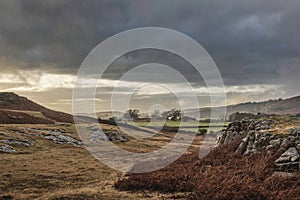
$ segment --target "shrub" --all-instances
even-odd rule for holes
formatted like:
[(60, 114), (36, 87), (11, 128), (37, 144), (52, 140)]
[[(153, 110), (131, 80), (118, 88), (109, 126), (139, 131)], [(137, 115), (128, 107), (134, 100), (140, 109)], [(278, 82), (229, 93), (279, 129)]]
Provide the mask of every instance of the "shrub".
[[(115, 187), (120, 190), (128, 190), (132, 191), (143, 190), (156, 191), (168, 193), (183, 192), (192, 192), (185, 198), (192, 199), (295, 199), (299, 197), (300, 191), (300, 174), (297, 175), (292, 178), (281, 180), (276, 180), (269, 178), (276, 169), (274, 165), (274, 160), (280, 155), (262, 153), (249, 156), (241, 156), (234, 153), (240, 141), (236, 141), (235, 143), (229, 146), (224, 146), (216, 148), (203, 158), (199, 159), (199, 152), (195, 151), (191, 154), (183, 156), (175, 162), (168, 166), (160, 170), (153, 172), (141, 174), (132, 174), (128, 177), (120, 180), (115, 183)], [(149, 164), (150, 163), (145, 163), (145, 167)]]
[(199, 129), (198, 132), (199, 135), (205, 135), (207, 133), (207, 129)]

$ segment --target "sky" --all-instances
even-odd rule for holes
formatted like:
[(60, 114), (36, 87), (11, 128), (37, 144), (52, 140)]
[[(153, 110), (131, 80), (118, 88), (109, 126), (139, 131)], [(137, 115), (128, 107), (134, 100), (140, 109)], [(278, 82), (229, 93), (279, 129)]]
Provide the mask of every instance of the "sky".
[[(78, 69), (85, 58), (99, 43), (112, 36), (126, 30), (143, 27), (162, 27), (178, 31), (187, 35), (202, 45), (215, 62), (222, 76), (225, 86), (227, 98), (227, 102), (219, 102), (220, 105), (279, 98), (284, 98), (299, 95), (298, 87), (300, 72), (300, 39), (299, 35), (300, 1), (296, 0), (266, 0), (262, 1), (254, 0), (163, 0), (159, 1), (139, 0), (87, 0), (83, 1), (75, 0), (0, 0), (0, 91), (16, 92), (50, 108), (72, 113), (72, 92), (75, 84)], [(166, 52), (151, 49), (131, 52), (115, 60), (103, 75), (95, 97), (96, 109), (102, 111), (111, 109), (111, 97), (114, 87), (122, 75), (139, 64), (148, 63), (162, 63), (180, 71), (194, 87), (201, 105), (210, 106), (209, 95), (201, 76), (195, 75), (195, 71), (189, 63), (176, 55)], [(131, 107), (136, 107), (144, 111), (148, 110), (154, 104), (161, 104), (168, 108), (179, 106), (176, 97), (162, 87), (162, 83), (153, 81), (149, 84), (141, 78), (134, 81), (124, 81), (120, 92), (128, 93), (133, 88), (139, 88), (132, 96)], [(166, 87), (172, 86), (185, 89), (179, 84), (167, 80)], [(154, 73), (150, 75), (154, 77), (160, 75)], [(217, 93), (219, 88), (213, 88)], [(82, 99), (86, 103), (90, 102)]]

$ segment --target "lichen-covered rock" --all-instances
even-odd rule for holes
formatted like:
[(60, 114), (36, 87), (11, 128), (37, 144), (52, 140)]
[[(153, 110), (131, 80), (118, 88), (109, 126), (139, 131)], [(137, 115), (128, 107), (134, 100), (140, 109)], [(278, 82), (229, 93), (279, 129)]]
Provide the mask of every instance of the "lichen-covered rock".
[(97, 143), (97, 140), (102, 141), (107, 141), (124, 142), (129, 140), (129, 137), (123, 134), (120, 134), (119, 131), (112, 130), (110, 131), (104, 131), (100, 129), (97, 127), (91, 127), (88, 129), (90, 133), (88, 140), (93, 143)]
[(31, 140), (23, 140), (25, 139), (19, 140), (14, 140), (8, 139), (10, 140), (0, 140), (0, 142), (5, 144), (12, 145), (16, 145), (25, 147), (29, 147), (33, 145), (35, 143)]
[(267, 131), (271, 126), (274, 121), (270, 120), (254, 120), (250, 121), (246, 121), (238, 122), (231, 123), (225, 131), (220, 136), (217, 145), (229, 145), (234, 141), (240, 138), (241, 142), (235, 152), (240, 155), (249, 155), (254, 153), (267, 152), (280, 152), (284, 151), (284, 153), (275, 161), (275, 165), (284, 169), (298, 169), (299, 165), (300, 155), (299, 156), (300, 148), (300, 134), (299, 129), (291, 129), (288, 135), (273, 134)]
[(58, 129), (53, 130), (49, 129), (43, 129), (31, 128), (23, 127), (24, 131), (25, 130), (29, 132), (25, 134), (28, 135), (30, 135), (36, 137), (41, 137), (46, 139), (51, 140), (57, 144), (70, 144), (76, 146), (81, 146), (83, 145), (81, 141), (73, 138), (67, 135), (73, 134), (71, 133), (64, 132), (64, 130)]
[(49, 139), (53, 141), (58, 144), (70, 144), (76, 146), (81, 146), (82, 144), (82, 142), (73, 138), (67, 136), (61, 135), (48, 135), (50, 136), (45, 136), (46, 139)]
[(299, 138), (300, 136), (300, 129), (298, 128), (294, 128), (290, 129), (290, 134), (297, 135)]
[(249, 139), (249, 137), (247, 136), (243, 139), (242, 140), (242, 141), (239, 146), (237, 150), (236, 149), (236, 153), (241, 154), (245, 152), (246, 150)]
[(229, 124), (228, 128), (222, 133), (217, 142), (218, 145), (225, 145), (229, 144), (238, 138), (242, 138), (246, 136), (247, 132), (245, 131), (247, 130), (249, 125), (250, 125), (250, 122), (244, 121), (240, 122), (236, 122)]
[(92, 143), (97, 143), (98, 140), (103, 141), (108, 141), (108, 139), (106, 135), (101, 131), (99, 130), (100, 131), (95, 131), (90, 134), (88, 140)]
[(299, 144), (297, 144), (296, 148), (299, 152), (300, 150), (300, 142)]
[(282, 140), (283, 139), (277, 138), (279, 139), (274, 139), (269, 142), (271, 146), (273, 146), (275, 148), (279, 148), (281, 144)]
[(0, 148), (0, 153), (13, 153), (17, 151), (15, 150), (14, 149), (14, 148), (8, 145), (1, 145)]
[(294, 162), (299, 160), (300, 156), (296, 148), (295, 147), (291, 147), (283, 153), (283, 154), (274, 162), (278, 164), (281, 163)]

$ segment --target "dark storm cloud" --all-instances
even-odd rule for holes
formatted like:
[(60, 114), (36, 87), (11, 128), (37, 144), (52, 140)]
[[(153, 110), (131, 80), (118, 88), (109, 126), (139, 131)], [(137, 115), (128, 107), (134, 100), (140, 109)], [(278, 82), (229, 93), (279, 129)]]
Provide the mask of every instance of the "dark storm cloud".
[[(142, 0), (121, 0), (117, 1), (109, 0), (88, 0), (84, 1), (74, 0), (45, 0), (41, 1), (33, 0), (1, 0), (0, 5), (0, 55), (6, 61), (1, 66), (5, 71), (5, 66), (11, 66), (17, 69), (40, 69), (54, 73), (71, 73), (75, 74), (85, 56), (99, 43), (108, 37), (127, 29), (146, 26), (157, 26), (169, 28), (182, 32), (192, 37), (205, 47), (215, 61), (220, 70), (227, 85), (262, 84), (270, 84), (291, 83), (281, 80), (287, 74), (298, 76), (293, 73), (282, 73), (283, 68), (298, 61), (300, 57), (300, 39), (298, 35), (300, 29), (298, 25), (300, 2), (296, 0), (281, 1), (277, 0), (252, 1), (234, 0), (226, 0), (222, 1), (210, 0), (185, 1), (175, 0), (150, 1)], [(175, 62), (172, 56), (148, 52), (145, 56), (138, 52), (122, 58), (118, 61), (120, 65), (108, 72), (107, 77), (114, 79), (118, 77), (133, 64), (154, 60), (160, 61), (164, 60), (168, 63), (177, 65), (192, 80), (196, 81), (199, 77), (194, 77), (195, 72), (181, 61)], [(122, 62), (127, 64), (120, 68)], [(286, 70), (296, 69), (294, 67), (290, 67)]]
[(48, 69), (64, 73), (69, 71), (73, 72), (77, 69), (87, 53), (105, 38), (125, 29), (126, 23), (126, 17), (122, 14), (126, 4), (119, 2), (116, 6), (110, 1), (106, 1), (102, 3), (96, 3), (100, 1), (76, 1), (68, 0), (58, 1), (54, 0), (38, 1), (18, 1), (1, 1), (0, 6), (0, 13), (1, 55), (20, 62), (20, 67), (27, 68), (38, 68), (46, 66)]

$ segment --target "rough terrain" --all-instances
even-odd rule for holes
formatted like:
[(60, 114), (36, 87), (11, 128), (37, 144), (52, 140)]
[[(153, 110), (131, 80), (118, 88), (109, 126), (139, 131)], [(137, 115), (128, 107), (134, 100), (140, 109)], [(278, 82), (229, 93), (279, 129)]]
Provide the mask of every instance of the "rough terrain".
[(139, 174), (133, 174), (128, 177), (120, 179), (114, 186), (123, 191), (148, 191), (166, 193), (172, 192), (176, 194), (181, 191), (181, 196), (175, 195), (172, 198), (197, 199), (259, 199), (263, 200), (268, 199), (299, 199), (300, 193), (299, 152), (298, 146), (299, 142), (299, 125), (300, 119), (292, 117), (276, 117), (269, 119), (263, 119), (256, 121), (245, 121), (232, 123), (220, 136), (219, 145), (203, 158), (199, 159), (199, 151), (191, 151), (191, 154), (186, 154), (170, 165), (158, 171), (154, 172)]
[[(0, 199), (170, 199), (171, 194), (162, 194), (154, 192), (149, 196), (149, 192), (143, 192), (133, 193), (121, 191), (114, 188), (114, 182), (125, 175), (102, 164), (93, 157), (83, 146), (76, 132), (73, 124), (62, 124), (16, 124), (0, 125), (0, 163), (1, 167), (0, 172)], [(107, 139), (124, 149), (135, 152), (148, 152), (159, 148), (164, 145), (172, 139), (173, 133), (166, 133), (158, 134), (150, 139), (141, 139), (135, 140), (127, 136), (119, 128), (109, 125), (100, 125), (107, 135)]]

